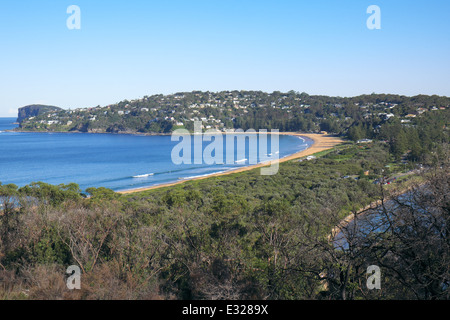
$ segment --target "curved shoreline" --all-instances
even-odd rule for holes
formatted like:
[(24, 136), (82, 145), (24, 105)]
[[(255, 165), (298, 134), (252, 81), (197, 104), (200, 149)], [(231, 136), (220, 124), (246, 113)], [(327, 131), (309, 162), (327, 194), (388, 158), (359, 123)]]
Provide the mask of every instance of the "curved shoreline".
[(393, 190), (387, 190), (388, 194), (383, 197), (383, 199), (379, 199), (372, 202), (366, 206), (360, 209), (355, 212), (352, 212), (341, 220), (338, 225), (332, 228), (331, 232), (328, 236), (329, 241), (332, 242), (336, 241), (336, 237), (345, 230), (346, 227), (362, 215), (363, 217), (372, 214), (377, 214), (377, 212), (371, 212), (371, 210), (375, 210), (381, 206), (385, 203), (399, 196), (409, 192), (415, 189), (415, 188), (419, 188), (427, 184), (426, 182), (422, 182), (422, 183), (410, 185), (402, 188), (401, 186)]
[[(334, 136), (326, 134), (309, 134), (285, 132), (280, 132), (279, 135), (287, 135), (303, 137), (313, 140), (313, 144), (308, 148), (278, 160), (274, 162), (280, 163), (304, 157), (323, 151), (333, 148), (335, 146), (344, 142), (344, 140)], [(204, 176), (168, 183), (151, 186), (119, 191), (116, 193), (123, 194), (130, 194), (163, 188), (178, 185), (189, 181), (200, 180), (232, 174), (251, 170), (271, 165), (269, 163), (259, 163), (261, 164), (252, 165), (224, 172), (209, 174), (211, 175)]]

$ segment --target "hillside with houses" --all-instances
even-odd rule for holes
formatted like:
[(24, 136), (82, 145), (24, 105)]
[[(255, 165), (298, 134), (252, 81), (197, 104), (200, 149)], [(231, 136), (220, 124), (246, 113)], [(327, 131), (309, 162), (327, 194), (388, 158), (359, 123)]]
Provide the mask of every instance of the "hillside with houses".
[(340, 135), (347, 135), (354, 141), (375, 137), (385, 123), (395, 123), (403, 127), (414, 127), (420, 119), (432, 113), (441, 112), (446, 115), (441, 118), (447, 119), (450, 102), (448, 97), (422, 95), (411, 97), (396, 95), (374, 94), (348, 98), (310, 95), (293, 91), (285, 93), (278, 92), (268, 93), (257, 91), (239, 91), (205, 92), (195, 91), (168, 95), (145, 96), (135, 100), (125, 100), (112, 105), (73, 109), (52, 109), (21, 120), (19, 131), (76, 132), (109, 133), (130, 133), (167, 134), (178, 128), (185, 128), (192, 131), (194, 121), (202, 121), (203, 130), (216, 129), (224, 132), (239, 129), (276, 129), (284, 131), (318, 132), (323, 131)]

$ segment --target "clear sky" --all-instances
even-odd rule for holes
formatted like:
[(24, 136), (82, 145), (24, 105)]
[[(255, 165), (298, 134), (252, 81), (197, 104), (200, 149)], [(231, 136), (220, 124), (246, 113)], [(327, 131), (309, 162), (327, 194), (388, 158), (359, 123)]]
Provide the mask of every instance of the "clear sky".
[[(55, 105), (65, 108), (89, 107), (108, 104), (154, 94), (197, 90), (210, 91), (235, 90), (294, 91), (340, 96), (352, 96), (365, 93), (426, 94), (450, 95), (450, 0), (270, 0), (120, 0), (0, 0), (0, 116), (16, 116), (18, 107), (37, 103)], [(81, 10), (81, 30), (68, 30), (66, 22), (70, 15), (66, 12), (69, 5), (77, 5)], [(369, 30), (365, 24), (370, 15), (366, 11), (370, 4), (381, 8), (381, 30)]]

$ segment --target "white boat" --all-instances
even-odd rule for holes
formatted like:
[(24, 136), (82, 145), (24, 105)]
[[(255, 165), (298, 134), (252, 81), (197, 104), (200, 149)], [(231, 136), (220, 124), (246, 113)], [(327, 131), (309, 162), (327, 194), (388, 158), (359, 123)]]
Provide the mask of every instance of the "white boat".
[(249, 159), (244, 159), (240, 160), (237, 160), (236, 163), (240, 163), (245, 162)]

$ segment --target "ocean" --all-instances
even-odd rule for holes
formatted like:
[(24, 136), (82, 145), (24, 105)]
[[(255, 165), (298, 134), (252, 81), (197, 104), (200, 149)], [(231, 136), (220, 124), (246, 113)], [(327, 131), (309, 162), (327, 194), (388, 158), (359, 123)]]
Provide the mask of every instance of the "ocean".
[[(4, 132), (17, 127), (13, 124), (16, 118), (0, 118), (0, 182), (4, 184), (15, 184), (21, 187), (31, 183), (40, 181), (54, 185), (65, 184), (73, 182), (78, 184), (82, 190), (92, 187), (105, 187), (116, 191), (120, 191), (157, 185), (232, 170), (249, 165), (249, 146), (246, 142), (245, 157), (237, 160), (239, 153), (238, 147), (234, 152), (236, 160), (233, 164), (174, 164), (171, 155), (173, 148), (180, 142), (171, 140), (171, 136), (156, 136), (78, 133), (36, 133)], [(281, 158), (308, 148), (312, 143), (310, 139), (291, 136), (279, 136), (279, 157)], [(211, 142), (203, 142), (203, 151)], [(268, 154), (270, 151), (270, 134), (268, 140)]]

